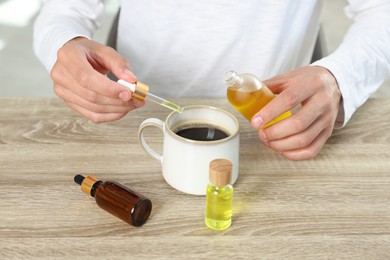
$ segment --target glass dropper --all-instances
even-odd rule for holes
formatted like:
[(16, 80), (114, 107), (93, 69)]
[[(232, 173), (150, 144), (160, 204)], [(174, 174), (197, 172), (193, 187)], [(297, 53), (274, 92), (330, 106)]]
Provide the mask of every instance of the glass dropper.
[(180, 113), (184, 110), (182, 107), (174, 103), (162, 98), (155, 95), (149, 92), (149, 87), (141, 82), (137, 82), (136, 84), (130, 83), (124, 80), (120, 79), (117, 82), (122, 85), (129, 88), (133, 93), (133, 98), (141, 100), (143, 100), (146, 98), (151, 101), (155, 103)]

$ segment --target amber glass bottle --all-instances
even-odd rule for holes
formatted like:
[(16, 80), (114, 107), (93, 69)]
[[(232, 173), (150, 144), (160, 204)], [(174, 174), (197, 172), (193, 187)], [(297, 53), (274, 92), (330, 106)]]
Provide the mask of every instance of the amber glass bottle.
[(133, 226), (141, 226), (146, 222), (150, 215), (152, 208), (152, 204), (150, 200), (143, 196), (114, 181), (102, 181), (90, 176), (85, 177), (81, 175), (76, 175), (73, 180), (80, 185), (82, 190), (87, 194), (95, 198), (97, 205), (108, 212)]
[[(255, 76), (255, 75), (247, 73), (239, 74), (233, 71), (230, 71), (225, 74), (224, 80), (227, 87), (227, 98), (231, 105), (239, 112), (248, 120), (251, 121), (253, 116), (275, 97), (275, 96), (264, 83)], [(273, 124), (290, 116), (292, 111), (288, 111), (280, 115), (264, 126), (267, 127)]]

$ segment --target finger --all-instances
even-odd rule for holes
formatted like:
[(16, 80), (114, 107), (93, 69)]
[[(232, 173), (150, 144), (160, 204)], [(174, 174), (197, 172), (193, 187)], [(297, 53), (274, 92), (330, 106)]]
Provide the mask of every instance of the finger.
[(124, 106), (128, 105), (128, 101), (124, 101), (120, 99), (116, 98), (107, 97), (80, 86), (77, 81), (72, 78), (72, 77), (61, 64), (56, 64), (55, 69), (52, 70), (52, 77), (55, 84), (55, 91), (58, 91), (57, 87), (63, 87), (67, 89), (77, 95), (81, 98), (92, 103), (103, 105)]
[[(137, 79), (132, 71), (130, 66), (127, 60), (116, 51), (114, 49), (104, 46), (107, 48), (102, 48), (101, 52), (94, 52), (93, 55), (94, 59), (102, 66), (106, 68), (114, 74), (118, 79), (122, 79), (131, 83), (136, 83)], [(108, 60), (107, 57), (111, 57)]]
[(298, 160), (311, 159), (316, 157), (320, 151), (331, 134), (332, 130), (332, 128), (325, 128), (310, 145), (303, 148), (292, 150), (280, 152), (281, 155), (288, 159), (293, 160)]
[(294, 150), (307, 147), (315, 140), (326, 127), (320, 117), (318, 120), (317, 120), (305, 130), (293, 135), (287, 137), (282, 139), (271, 140), (267, 140), (269, 147), (276, 151), (283, 151)]
[[(68, 72), (80, 86), (87, 89), (105, 96), (117, 99), (121, 98), (124, 102), (130, 100), (131, 94), (129, 89), (109, 79), (109, 78), (95, 70), (91, 64), (95, 63), (94, 57), (83, 48), (79, 48), (71, 51), (67, 50), (68, 46), (64, 47), (59, 50), (58, 54), (58, 58), (64, 66)], [(57, 75), (53, 74), (53, 77), (59, 78), (62, 75)], [(127, 93), (127, 95), (122, 94), (120, 98), (120, 93)], [(112, 57), (105, 57), (106, 59), (110, 59)], [(69, 51), (72, 55), (68, 55)], [(93, 52), (98, 52), (99, 49)], [(86, 58), (79, 58), (81, 57), (88, 57)]]
[(268, 79), (263, 81), (263, 82), (274, 94), (278, 94), (280, 93), (287, 88), (288, 82), (286, 79), (285, 75), (279, 75)]
[(302, 85), (299, 83), (292, 86), (288, 87), (282, 92), (273, 99), (257, 113), (253, 116), (252, 121), (252, 125), (256, 128), (260, 128), (268, 123), (278, 116), (292, 109), (302, 102), (310, 97), (316, 93), (311, 91), (309, 86)]
[(314, 121), (318, 119), (323, 112), (314, 98), (312, 97), (302, 103), (305, 103), (296, 113), (289, 117), (282, 120), (276, 125), (272, 125), (260, 131), (261, 135), (265, 137), (266, 140), (271, 141), (281, 139), (299, 133), (303, 131), (312, 125)]
[(73, 110), (77, 112), (96, 123), (100, 123), (114, 121), (119, 119), (125, 116), (128, 113), (98, 113), (92, 112), (81, 107), (73, 103), (65, 101), (66, 104)]
[(55, 85), (54, 90), (57, 95), (65, 101), (72, 103), (86, 110), (96, 113), (127, 113), (135, 108), (134, 104), (130, 101), (127, 102), (126, 105), (121, 106), (111, 105), (102, 105), (90, 102), (84, 99), (83, 99), (74, 93), (65, 88), (62, 87), (58, 85)]
[(77, 37), (66, 44), (65, 43), (65, 47), (68, 47), (68, 45), (79, 45), (81, 50), (86, 48), (90, 50), (88, 53), (88, 60), (94, 69), (98, 71), (103, 74), (106, 74), (111, 71), (117, 78), (125, 80), (132, 83), (136, 83), (137, 79), (133, 73), (127, 60), (122, 56), (114, 49), (110, 47), (88, 39), (81, 37)]

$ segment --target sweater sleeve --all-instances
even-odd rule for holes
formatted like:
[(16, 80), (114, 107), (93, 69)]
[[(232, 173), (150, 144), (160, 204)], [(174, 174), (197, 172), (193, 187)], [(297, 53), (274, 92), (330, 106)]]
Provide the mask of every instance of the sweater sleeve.
[(355, 20), (345, 36), (341, 44), (334, 53), (312, 64), (313, 65), (325, 67), (334, 75), (338, 83), (342, 96), (342, 105), (335, 126), (337, 128), (343, 127), (350, 119), (355, 111), (359, 107), (367, 100), (371, 93), (375, 92), (390, 74), (390, 0), (349, 0), (349, 4), (345, 10), (348, 17)]
[(90, 39), (93, 33), (100, 25), (102, 21), (104, 13), (104, 7), (103, 0), (85, 0), (81, 1), (77, 0), (46, 0), (43, 5), (34, 23), (33, 42), (34, 51), (36, 55), (48, 71), (51, 71), (57, 59), (57, 51), (68, 41), (78, 36), (82, 36)]

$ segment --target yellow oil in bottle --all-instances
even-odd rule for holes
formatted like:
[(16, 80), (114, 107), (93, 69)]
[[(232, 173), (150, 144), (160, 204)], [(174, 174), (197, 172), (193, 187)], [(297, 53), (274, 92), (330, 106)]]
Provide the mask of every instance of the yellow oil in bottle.
[(207, 186), (206, 193), (206, 199), (205, 222), (206, 226), (212, 229), (217, 231), (226, 229), (231, 226), (232, 213), (233, 187), (230, 182), (231, 182), (231, 178), (232, 164), (229, 160), (223, 159), (216, 159), (211, 161), (209, 167), (209, 178), (210, 182)]
[[(258, 78), (251, 74), (243, 74), (239, 75), (236, 73), (231, 71), (225, 74), (225, 82), (228, 87), (227, 90), (227, 98), (230, 104), (239, 112), (249, 121), (251, 121), (252, 117), (274, 98), (275, 96)], [(290, 116), (292, 111), (288, 111), (275, 118), (263, 127), (267, 127)]]
[(205, 222), (207, 226), (211, 229), (216, 230), (223, 230), (228, 228), (231, 224), (232, 213), (232, 209), (233, 187), (230, 185), (220, 187), (209, 184), (207, 188), (206, 195), (206, 211)]

